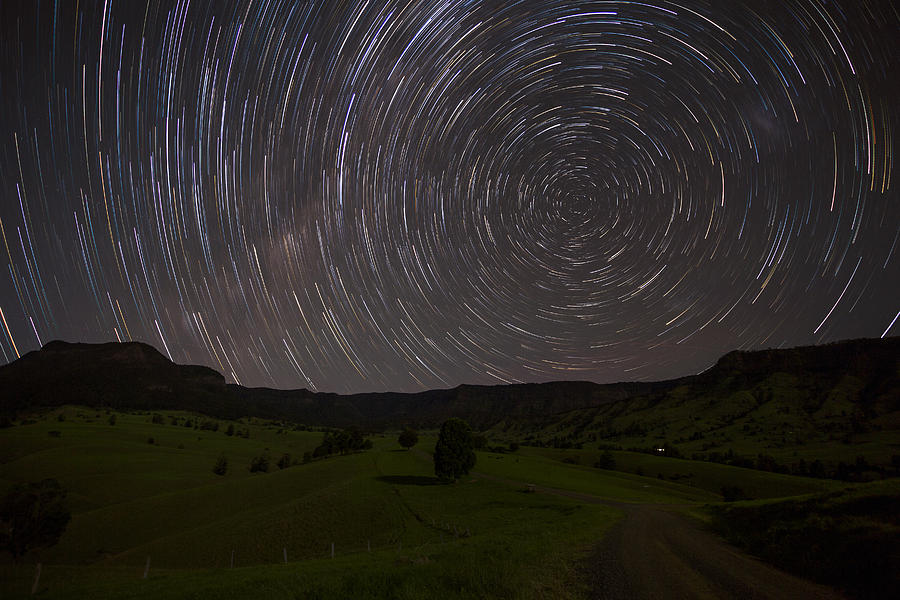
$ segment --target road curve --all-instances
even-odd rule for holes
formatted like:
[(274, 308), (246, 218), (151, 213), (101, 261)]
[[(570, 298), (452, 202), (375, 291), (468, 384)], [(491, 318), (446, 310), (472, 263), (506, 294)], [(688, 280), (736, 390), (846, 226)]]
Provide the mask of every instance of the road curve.
[[(834, 590), (788, 574), (741, 551), (686, 517), (659, 505), (622, 503), (578, 492), (536, 485), (536, 492), (565, 496), (584, 502), (612, 506), (624, 512), (624, 518), (612, 527), (581, 563), (579, 570), (590, 589), (589, 597), (599, 600), (703, 600), (709, 599), (772, 600), (840, 599), (844, 597)], [(473, 476), (523, 487), (525, 483), (474, 472)]]
[(690, 599), (835, 599), (843, 597), (832, 589), (792, 576), (744, 553), (680, 515), (649, 505), (635, 505), (624, 507), (616, 505), (624, 510), (625, 518), (611, 528), (582, 564), (582, 572), (591, 589), (591, 597), (599, 600)]

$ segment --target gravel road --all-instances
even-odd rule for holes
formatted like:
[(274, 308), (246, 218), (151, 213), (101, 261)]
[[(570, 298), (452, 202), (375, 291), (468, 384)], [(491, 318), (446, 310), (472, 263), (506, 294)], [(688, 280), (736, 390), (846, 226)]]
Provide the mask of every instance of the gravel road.
[[(536, 486), (536, 492), (569, 497), (583, 502), (609, 505), (624, 512), (624, 518), (613, 526), (594, 547), (578, 569), (590, 588), (590, 597), (599, 600), (635, 600), (776, 599), (795, 600), (818, 599), (828, 600), (844, 598), (833, 589), (804, 580), (781, 571), (737, 549), (689, 518), (661, 505), (622, 503), (568, 490)], [(475, 472), (473, 476), (524, 487), (524, 483)]]
[(590, 585), (592, 598), (605, 600), (682, 599), (836, 599), (842, 597), (831, 589), (794, 577), (744, 553), (682, 516), (650, 505), (617, 506), (625, 511), (625, 518), (615, 525), (594, 548), (581, 567)]

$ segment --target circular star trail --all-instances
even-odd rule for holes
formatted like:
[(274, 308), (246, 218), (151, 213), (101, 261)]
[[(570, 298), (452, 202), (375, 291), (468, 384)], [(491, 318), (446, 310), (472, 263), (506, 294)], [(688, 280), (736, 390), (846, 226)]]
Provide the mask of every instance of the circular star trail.
[(662, 379), (698, 372), (730, 350), (795, 345), (898, 334), (900, 206), (894, 174), (898, 87), (896, 40), (900, 16), (891, 2), (794, 0), (784, 2), (386, 1), (150, 0), (2, 2), (0, 53), (0, 350), (6, 362), (55, 338), (77, 341), (142, 340), (181, 362), (208, 364), (240, 384), (347, 392), (382, 390), (410, 391), (461, 384), (580, 379), (599, 381)]

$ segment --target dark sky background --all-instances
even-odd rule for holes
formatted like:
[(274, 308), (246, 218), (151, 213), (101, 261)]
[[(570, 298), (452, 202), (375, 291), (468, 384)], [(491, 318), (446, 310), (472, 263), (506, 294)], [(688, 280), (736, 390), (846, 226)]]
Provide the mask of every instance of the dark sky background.
[(410, 391), (461, 384), (582, 379), (600, 382), (662, 379), (699, 372), (728, 351), (900, 334), (900, 206), (894, 148), (898, 123), (898, 9), (895, 3), (845, 0), (631, 2), (419, 0), (408, 1), (158, 0), (0, 1), (0, 361), (7, 362), (50, 341), (144, 340), (178, 362), (207, 364), (240, 384), (344, 392), (383, 390)]

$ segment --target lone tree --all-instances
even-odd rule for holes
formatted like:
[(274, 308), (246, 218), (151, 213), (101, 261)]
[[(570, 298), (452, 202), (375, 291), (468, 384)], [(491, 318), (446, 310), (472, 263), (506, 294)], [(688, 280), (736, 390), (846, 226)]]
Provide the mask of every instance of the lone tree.
[(447, 481), (454, 481), (466, 474), (473, 468), (476, 462), (476, 457), (473, 450), (471, 428), (465, 421), (457, 418), (451, 418), (443, 423), (433, 456), (436, 476), (440, 479)]
[(414, 446), (418, 443), (418, 435), (416, 431), (410, 428), (405, 428), (398, 437), (398, 441), (400, 445), (407, 449), (409, 449)]
[(52, 546), (57, 542), (64, 531), (71, 517), (70, 513), (64, 502), (66, 492), (55, 479), (45, 479), (36, 483), (21, 483), (13, 487), (0, 502), (0, 520), (3, 524), (0, 528), (0, 545), (11, 553), (15, 562), (19, 562), (28, 551), (35, 548)]

